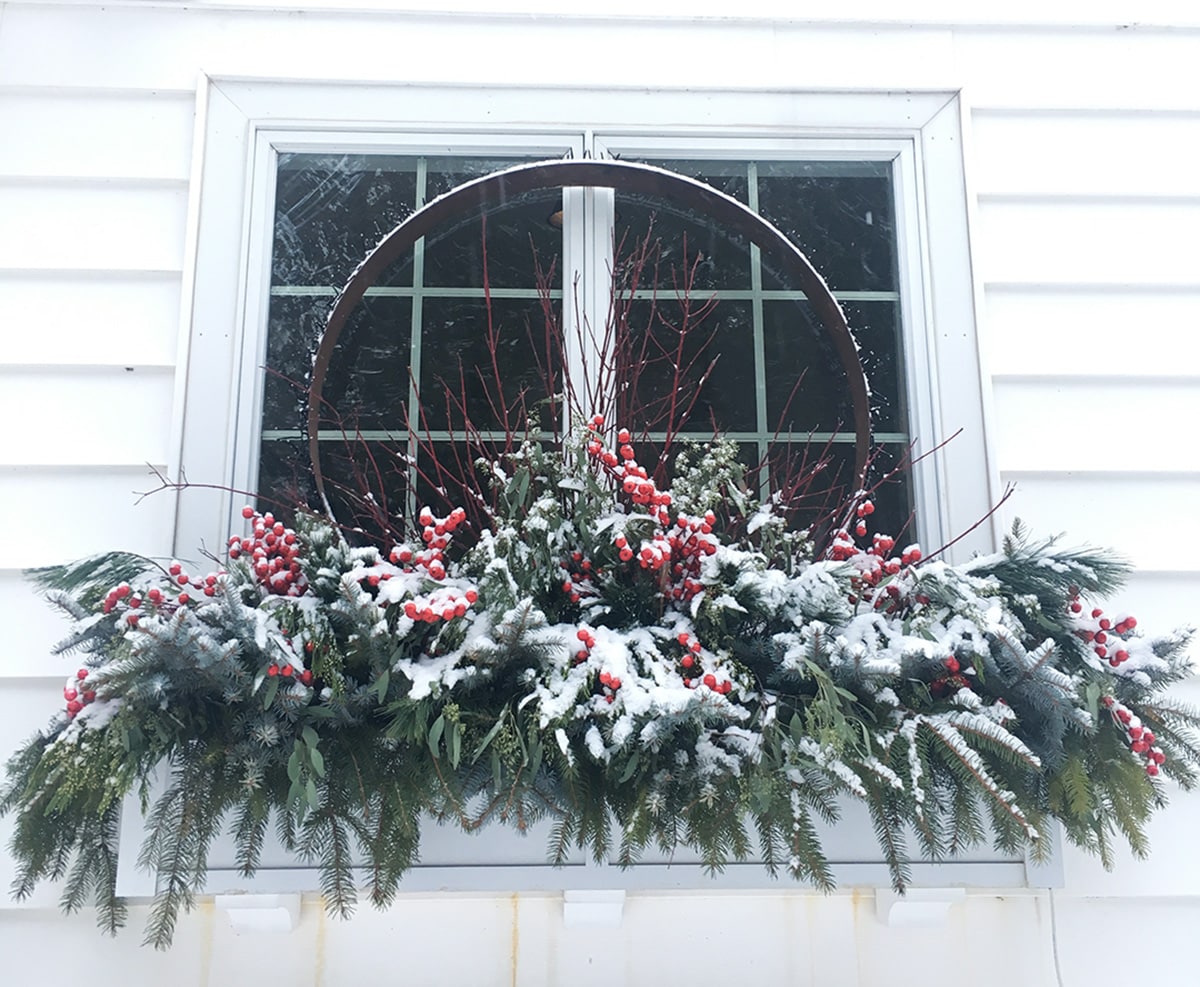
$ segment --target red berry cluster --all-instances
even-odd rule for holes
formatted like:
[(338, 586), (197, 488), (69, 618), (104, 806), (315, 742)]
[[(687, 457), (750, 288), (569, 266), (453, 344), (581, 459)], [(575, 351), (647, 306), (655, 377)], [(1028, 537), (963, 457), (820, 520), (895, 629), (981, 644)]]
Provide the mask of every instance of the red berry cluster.
[[(828, 557), (834, 561), (854, 560), (859, 564), (861, 581), (870, 587), (877, 584), (884, 575), (895, 575), (904, 566), (914, 565), (922, 559), (921, 548), (915, 544), (906, 547), (898, 557), (891, 555), (895, 547), (895, 539), (888, 535), (876, 533), (872, 539), (872, 544), (864, 550), (846, 528), (842, 528), (835, 533), (827, 553)], [(866, 519), (876, 511), (873, 502), (865, 500), (856, 507), (857, 520), (854, 530), (855, 536), (862, 538), (868, 533)]]
[(1123, 646), (1126, 642), (1125, 637), (1138, 625), (1134, 616), (1125, 616), (1114, 622), (1110, 617), (1104, 616), (1104, 611), (1098, 607), (1091, 609), (1089, 618), (1082, 616), (1084, 609), (1077, 587), (1070, 587), (1068, 610), (1079, 617), (1076, 621), (1076, 635), (1090, 645), (1097, 656), (1108, 661), (1110, 667), (1117, 668), (1129, 659), (1129, 651)]
[(404, 607), (405, 616), (412, 620), (435, 624), (439, 620), (449, 621), (465, 615), (469, 607), (478, 601), (478, 593), (474, 588), (461, 593), (455, 588), (443, 587), (426, 596), (419, 596), (405, 602)]
[(602, 671), (599, 675), (599, 682), (602, 688), (602, 693), (605, 697), (607, 702), (611, 704), (615, 701), (616, 693), (621, 687), (622, 684), (620, 678), (613, 676), (607, 671)]
[(718, 542), (712, 532), (717, 518), (711, 510), (701, 518), (690, 518), (680, 513), (672, 522), (670, 510), (671, 493), (659, 490), (636, 460), (628, 428), (618, 431), (619, 455), (606, 448), (599, 434), (604, 424), (603, 416), (595, 415), (590, 422), (592, 433), (587, 445), (589, 455), (617, 480), (635, 505), (648, 506), (657, 526), (654, 532), (635, 549), (622, 533), (615, 536), (614, 545), (622, 562), (630, 562), (636, 557), (640, 568), (663, 573), (666, 592), (675, 600), (690, 600), (703, 588), (698, 578), (702, 559), (717, 552)]
[(592, 580), (593, 575), (600, 575), (599, 570), (594, 571), (592, 561), (584, 557), (583, 553), (579, 551), (574, 551), (571, 556), (569, 563), (563, 563), (562, 570), (564, 575), (563, 590), (569, 597), (572, 603), (580, 603), (584, 598), (597, 596), (598, 592)]
[(1103, 696), (1100, 702), (1102, 706), (1109, 711), (1114, 723), (1123, 730), (1130, 744), (1132, 752), (1145, 757), (1147, 774), (1153, 777), (1159, 774), (1160, 767), (1166, 760), (1165, 752), (1155, 745), (1156, 737), (1152, 731), (1144, 727), (1140, 719), (1130, 710), (1111, 696)]
[(66, 711), (69, 718), (74, 719), (84, 707), (94, 701), (97, 693), (89, 687), (87, 681), (89, 674), (88, 669), (80, 668), (73, 679), (69, 679), (64, 687), (63, 694), (66, 705)]
[[(137, 627), (143, 614), (162, 612), (172, 612), (180, 606), (188, 604), (192, 597), (184, 590), (174, 596), (158, 587), (152, 587), (145, 592), (144, 598), (136, 594), (127, 582), (122, 582), (108, 592), (103, 603), (103, 612), (107, 614), (122, 606), (126, 608), (123, 620), (131, 627)], [(168, 570), (174, 584), (184, 587), (189, 584), (190, 578), (183, 571), (180, 563), (173, 561)], [(218, 574), (212, 574), (196, 584), (203, 587), (208, 596), (214, 595), (218, 584)]]
[(670, 523), (668, 508), (671, 502), (670, 492), (658, 491), (645, 469), (637, 463), (631, 443), (631, 435), (628, 429), (620, 429), (617, 436), (620, 455), (605, 448), (599, 432), (604, 426), (603, 415), (595, 415), (589, 423), (592, 433), (587, 445), (588, 454), (600, 463), (617, 479), (621, 481), (623, 491), (629, 494), (634, 504), (651, 507), (653, 513), (662, 524)]
[[(576, 653), (574, 659), (574, 664), (579, 665), (587, 660), (596, 641), (594, 634), (588, 627), (584, 626), (577, 630), (576, 636), (582, 646)], [(600, 672), (598, 679), (602, 694), (605, 698), (607, 703), (611, 704), (615, 701), (616, 693), (621, 687), (622, 683), (620, 678), (605, 670)]]
[[(233, 535), (229, 540), (229, 557), (234, 560), (247, 555), (255, 580), (270, 593), (283, 596), (299, 597), (308, 587), (300, 562), (300, 548), (295, 531), (287, 527), (270, 513), (260, 514), (248, 505), (242, 511), (243, 517), (252, 522), (252, 536), (242, 538)], [(215, 592), (216, 578), (211, 583), (205, 578), (205, 594), (211, 596), (208, 588), (213, 587)]]
[(944, 671), (930, 683), (930, 694), (936, 698), (940, 698), (950, 692), (956, 692), (963, 688), (971, 688), (971, 681), (961, 673), (962, 666), (955, 656), (951, 655), (943, 661)]
[(313, 672), (308, 668), (297, 670), (292, 664), (285, 664), (281, 666), (276, 663), (270, 663), (266, 669), (268, 677), (281, 677), (287, 679), (293, 679), (300, 682), (307, 687), (313, 683)]
[(574, 665), (582, 664), (589, 656), (591, 649), (594, 647), (596, 639), (590, 629), (585, 626), (578, 629), (576, 636), (583, 646), (576, 653), (574, 659)]
[(422, 528), (422, 539), (427, 547), (418, 551), (407, 545), (397, 545), (391, 550), (390, 557), (392, 563), (403, 566), (405, 572), (413, 572), (414, 568), (424, 570), (430, 578), (440, 581), (446, 578), (444, 551), (449, 546), (453, 533), (466, 520), (466, 511), (459, 506), (443, 518), (436, 517), (427, 505), (419, 513), (418, 520)]
[(687, 687), (694, 688), (703, 685), (712, 691), (724, 695), (732, 691), (733, 685), (729, 679), (719, 679), (712, 673), (701, 674), (701, 670), (697, 665), (697, 659), (703, 649), (700, 641), (686, 632), (680, 632), (677, 637), (678, 643), (687, 650), (680, 659), (681, 674)]

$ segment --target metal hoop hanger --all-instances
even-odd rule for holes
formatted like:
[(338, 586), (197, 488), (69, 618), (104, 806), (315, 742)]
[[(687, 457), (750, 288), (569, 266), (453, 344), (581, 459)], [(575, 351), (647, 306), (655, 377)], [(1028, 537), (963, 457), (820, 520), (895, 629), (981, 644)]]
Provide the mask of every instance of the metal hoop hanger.
[(318, 434), (324, 382), (339, 338), (351, 314), (381, 273), (415, 246), (418, 240), (448, 223), (527, 192), (566, 187), (600, 187), (658, 197), (709, 216), (757, 247), (782, 272), (795, 278), (818, 317), (846, 373), (854, 420), (856, 479), (861, 482), (869, 456), (870, 440), (869, 390), (856, 345), (840, 305), (806, 256), (779, 229), (738, 201), (694, 179), (646, 164), (614, 160), (576, 159), (523, 164), (467, 182), (438, 197), (397, 225), (367, 256), (351, 276), (330, 313), (315, 360), (309, 394), (308, 432), (310, 457), (318, 493), (325, 498)]

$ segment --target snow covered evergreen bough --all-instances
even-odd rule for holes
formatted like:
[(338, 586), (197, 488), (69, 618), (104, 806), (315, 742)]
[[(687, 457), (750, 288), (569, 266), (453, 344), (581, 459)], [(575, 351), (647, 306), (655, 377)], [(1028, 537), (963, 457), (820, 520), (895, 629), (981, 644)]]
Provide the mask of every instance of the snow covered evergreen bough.
[[(1131, 617), (1093, 604), (1120, 583), (1125, 567), (1102, 553), (1066, 550), (1015, 531), (999, 554), (954, 567), (867, 530), (873, 502), (860, 493), (819, 555), (773, 503), (754, 502), (729, 442), (682, 452), (672, 490), (661, 489), (638, 463), (628, 432), (612, 433), (598, 415), (582, 428), (568, 457), (529, 441), (506, 460), (482, 463), (496, 503), (487, 526), (471, 526), (464, 511), (421, 512), (406, 544), (355, 548), (329, 520), (300, 514), (294, 528), (247, 507), (248, 534), (230, 538), (228, 564), (205, 577), (119, 553), (35, 574), (76, 627), (59, 651), (81, 653), (81, 667), (64, 689), (65, 710), (10, 759), (1, 809), (16, 816), (17, 897), (45, 879), (63, 879), (63, 908), (96, 904), (102, 926), (116, 930), (125, 916), (114, 889), (120, 806), (129, 791), (142, 791), (146, 833), (139, 863), (160, 875), (146, 940), (163, 947), (204, 879), (208, 846), (225, 827), (234, 834), (241, 870), (252, 875), (271, 827), (288, 850), (316, 867), (329, 910), (348, 915), (362, 893), (385, 906), (418, 856), (421, 821), (430, 816), (464, 828), (552, 821), (549, 859), (561, 863), (574, 846), (630, 865), (647, 846), (696, 848), (710, 871), (755, 852), (768, 870), (828, 889), (833, 885), (814, 821), (835, 819), (845, 797), (865, 802), (897, 888), (907, 882), (909, 845), (935, 861), (987, 840), (1006, 851), (1048, 852), (1042, 833), (1053, 817), (1069, 839), (1109, 860), (1115, 835), (1145, 853), (1144, 822), (1164, 800), (1163, 777), (1190, 788), (1198, 778), (1197, 713), (1163, 696), (1187, 672), (1184, 635), (1148, 640)], [(167, 786), (150, 788), (165, 766)]]

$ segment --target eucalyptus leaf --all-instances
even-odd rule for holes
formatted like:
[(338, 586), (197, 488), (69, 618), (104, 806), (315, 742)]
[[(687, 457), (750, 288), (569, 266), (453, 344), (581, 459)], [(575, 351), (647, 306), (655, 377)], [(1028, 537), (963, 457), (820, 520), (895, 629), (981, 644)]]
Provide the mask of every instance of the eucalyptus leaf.
[(440, 743), (445, 727), (445, 720), (443, 715), (439, 715), (431, 726), (427, 737), (427, 741), (430, 751), (435, 757), (439, 757), (439, 749)]

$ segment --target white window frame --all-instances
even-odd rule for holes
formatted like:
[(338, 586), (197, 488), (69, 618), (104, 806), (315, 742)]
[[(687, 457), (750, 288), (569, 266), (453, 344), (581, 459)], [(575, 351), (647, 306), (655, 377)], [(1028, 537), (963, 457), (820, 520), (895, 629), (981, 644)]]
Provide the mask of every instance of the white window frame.
[[(170, 471), (194, 483), (215, 485), (182, 490), (176, 506), (175, 552), (184, 557), (221, 543), (244, 497), (219, 488), (253, 489), (258, 450), (261, 360), (265, 347), (276, 156), (280, 151), (329, 150), (351, 153), (445, 153), (452, 142), (454, 153), (551, 150), (582, 137), (584, 148), (661, 155), (694, 151), (748, 159), (747, 147), (770, 156), (872, 157), (893, 162), (910, 433), (924, 450), (961, 429), (961, 435), (915, 468), (914, 489), (928, 550), (975, 525), (998, 499), (978, 350), (961, 141), (961, 109), (957, 93), (803, 93), (784, 90), (623, 90), (605, 87), (562, 89), (504, 86), (481, 89), (445, 85), (355, 84), (204, 78), (199, 89), (176, 408), (176, 453)], [(584, 863), (559, 871), (518, 862), (505, 847), (516, 837), (497, 832), (495, 865), (417, 868), (404, 883), (405, 890), (714, 887), (696, 868), (650, 864), (625, 873)], [(1056, 854), (1047, 865), (1001, 857), (985, 851), (965, 862), (913, 865), (914, 884), (1007, 887), (1061, 886), (1061, 864)], [(888, 884), (887, 870), (873, 849), (870, 825), (848, 822), (833, 833), (854, 835), (835, 855), (833, 872), (843, 885)], [(220, 867), (211, 872), (208, 889), (294, 890), (313, 886), (311, 872), (282, 869), (248, 885)], [(132, 871), (140, 827), (123, 827), (121, 893), (149, 894), (154, 883)], [(947, 553), (952, 562), (995, 547), (999, 536), (992, 521), (978, 526)], [(758, 865), (732, 866), (717, 887), (778, 887)], [(594, 210), (603, 191), (568, 190), (577, 207)], [(565, 243), (565, 270), (581, 263), (582, 244)]]

